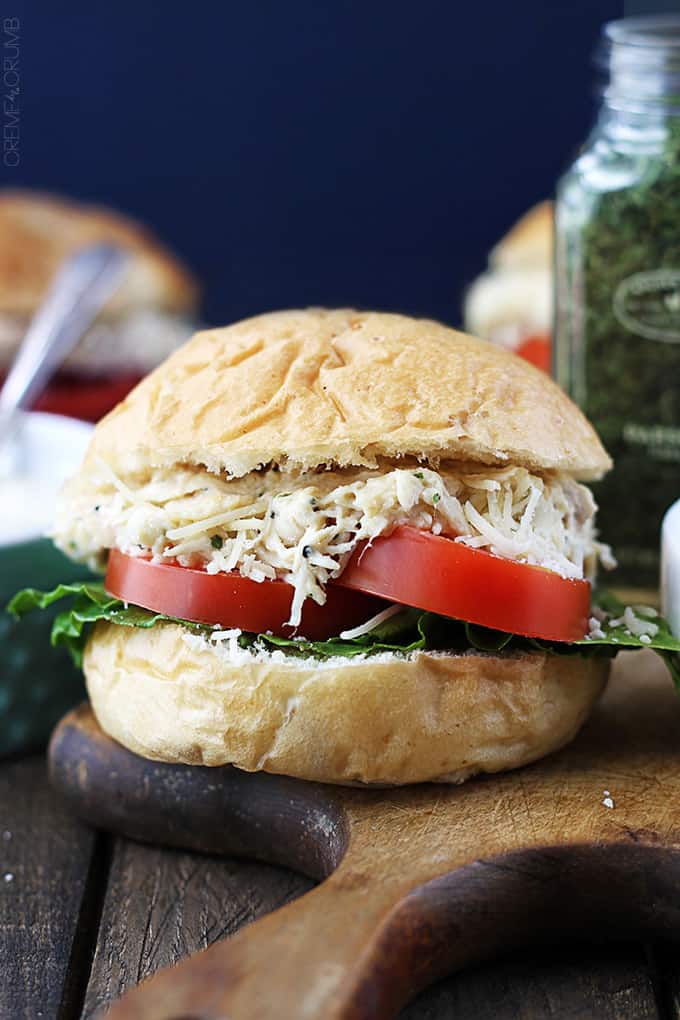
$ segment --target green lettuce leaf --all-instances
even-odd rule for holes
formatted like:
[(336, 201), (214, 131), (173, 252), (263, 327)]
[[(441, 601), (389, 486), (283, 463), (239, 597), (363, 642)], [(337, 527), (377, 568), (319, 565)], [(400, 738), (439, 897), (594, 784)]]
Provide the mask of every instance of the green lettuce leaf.
[[(601, 636), (565, 643), (538, 640), (491, 629), (406, 607), (366, 634), (349, 640), (336, 637), (323, 641), (244, 633), (239, 636), (239, 644), (245, 648), (283, 649), (288, 655), (311, 656), (317, 658), (344, 657), (391, 652), (406, 654), (418, 650), (475, 650), (487, 652), (534, 650), (548, 651), (554, 654), (613, 655), (623, 648), (651, 648), (664, 658), (680, 691), (680, 640), (674, 637), (663, 618), (639, 607), (633, 610), (638, 619), (651, 623), (658, 629), (647, 641), (631, 632), (623, 620), (625, 605), (609, 593), (597, 592), (593, 599), (594, 612), (600, 620)], [(160, 622), (173, 622), (209, 635), (212, 627), (176, 619), (124, 603), (106, 593), (101, 583), (87, 581), (60, 585), (48, 593), (26, 588), (14, 597), (7, 608), (17, 618), (32, 610), (45, 608), (55, 602), (70, 597), (72, 603), (56, 617), (52, 630), (52, 644), (66, 646), (77, 664), (81, 665), (84, 646), (92, 625), (101, 619), (122, 626), (149, 628)]]
[(202, 629), (199, 625), (175, 619), (131, 605), (127, 605), (107, 593), (101, 582), (84, 581), (58, 585), (53, 591), (45, 592), (30, 588), (18, 592), (6, 607), (9, 613), (18, 618), (35, 609), (44, 609), (63, 598), (72, 597), (71, 605), (56, 616), (51, 633), (51, 643), (56, 646), (66, 646), (77, 666), (81, 666), (83, 652), (89, 631), (97, 621), (102, 620), (124, 626), (143, 628), (151, 627), (159, 621), (176, 622), (193, 629)]
[(655, 625), (658, 631), (647, 640), (631, 632), (622, 619), (626, 608), (625, 604), (610, 592), (595, 591), (592, 601), (593, 607), (603, 617), (599, 625), (604, 637), (589, 637), (573, 644), (579, 646), (598, 647), (606, 647), (617, 650), (622, 649), (650, 648), (659, 654), (665, 661), (676, 687), (680, 693), (680, 640), (674, 636), (667, 621), (660, 615), (645, 607), (631, 607), (634, 616), (641, 621)]

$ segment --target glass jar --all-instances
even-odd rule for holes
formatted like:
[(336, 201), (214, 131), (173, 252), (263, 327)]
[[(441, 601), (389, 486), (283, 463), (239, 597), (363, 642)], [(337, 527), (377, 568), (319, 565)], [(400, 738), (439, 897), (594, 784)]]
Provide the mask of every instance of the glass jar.
[(556, 208), (556, 306), (554, 371), (558, 381), (585, 411), (615, 462), (614, 470), (593, 488), (600, 510), (598, 517), (601, 535), (612, 546), (620, 564), (611, 581), (620, 588), (658, 590), (660, 525), (664, 512), (680, 495), (680, 16), (626, 19), (605, 25), (599, 63), (608, 75), (596, 124), (581, 153), (559, 183)]

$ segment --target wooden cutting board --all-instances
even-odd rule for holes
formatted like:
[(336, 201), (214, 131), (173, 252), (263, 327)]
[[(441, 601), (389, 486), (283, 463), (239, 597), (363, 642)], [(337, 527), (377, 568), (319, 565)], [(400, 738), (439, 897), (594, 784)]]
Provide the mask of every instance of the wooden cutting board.
[(111, 1007), (108, 1020), (376, 1020), (394, 1016), (405, 1002), (426, 985), (449, 972), (522, 945), (572, 936), (600, 939), (660, 936), (680, 938), (680, 700), (661, 661), (649, 652), (619, 657), (607, 692), (576, 742), (545, 761), (511, 773), (478, 779), (457, 787), (426, 785), (377, 792), (324, 786), (260, 773), (154, 763), (135, 756), (104, 736), (86, 706), (68, 715), (55, 732), (50, 749), (51, 781), (79, 815), (93, 824), (137, 839), (213, 853), (253, 857), (296, 869), (322, 880), (309, 894), (135, 988)]

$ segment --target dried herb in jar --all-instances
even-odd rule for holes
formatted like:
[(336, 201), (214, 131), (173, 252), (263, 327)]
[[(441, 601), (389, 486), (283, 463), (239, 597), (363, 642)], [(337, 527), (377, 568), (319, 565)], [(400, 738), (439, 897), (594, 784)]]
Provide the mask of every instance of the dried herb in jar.
[[(557, 377), (586, 411), (615, 462), (614, 470), (594, 487), (602, 535), (612, 544), (620, 564), (615, 579), (621, 585), (649, 589), (658, 585), (660, 523), (665, 510), (680, 494), (680, 18), (617, 21), (606, 28), (612, 74), (597, 125), (585, 150), (559, 184), (557, 207), (557, 316), (555, 336)], [(639, 52), (641, 33), (645, 40), (643, 67)], [(671, 70), (677, 61), (677, 83)]]

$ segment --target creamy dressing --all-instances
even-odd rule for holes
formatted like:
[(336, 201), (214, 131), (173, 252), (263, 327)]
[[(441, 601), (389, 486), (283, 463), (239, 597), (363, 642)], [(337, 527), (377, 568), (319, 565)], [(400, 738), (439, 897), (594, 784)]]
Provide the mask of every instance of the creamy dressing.
[(18, 446), (15, 466), (8, 476), (0, 474), (0, 546), (37, 538), (46, 534), (53, 526), (58, 492), (66, 478), (77, 468), (91, 434), (91, 426), (61, 416), (33, 413), (23, 415), (21, 428), (17, 440)]
[(20, 475), (0, 480), (0, 540), (4, 545), (45, 534), (53, 524), (55, 498), (56, 494), (54, 484), (46, 479), (33, 476)]

